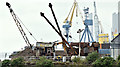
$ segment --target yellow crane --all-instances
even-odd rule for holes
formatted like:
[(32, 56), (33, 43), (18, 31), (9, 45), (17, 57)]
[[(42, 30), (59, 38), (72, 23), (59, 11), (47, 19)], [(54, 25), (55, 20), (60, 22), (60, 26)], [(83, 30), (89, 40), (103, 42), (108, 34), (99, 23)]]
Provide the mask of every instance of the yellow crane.
[[(77, 4), (76, 0), (75, 0), (72, 7), (71, 8), (69, 13), (67, 17), (64, 22), (66, 24), (62, 26), (64, 27), (63, 28), (65, 29), (65, 36), (67, 39), (67, 41), (69, 41), (69, 37), (72, 38), (69, 34), (69, 30), (72, 25), (72, 21), (75, 10), (76, 7), (76, 13), (77, 11)], [(70, 21), (68, 21), (68, 19), (70, 15), (71, 14)], [(71, 11), (72, 11), (73, 12), (71, 12)], [(76, 16), (77, 16), (77, 15), (76, 14)]]

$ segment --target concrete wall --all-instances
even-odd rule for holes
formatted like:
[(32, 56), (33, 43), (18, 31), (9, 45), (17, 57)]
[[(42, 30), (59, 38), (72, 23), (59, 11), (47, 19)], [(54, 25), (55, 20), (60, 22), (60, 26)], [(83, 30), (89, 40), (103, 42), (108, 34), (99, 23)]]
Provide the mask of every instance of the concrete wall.
[(117, 59), (117, 58), (120, 54), (120, 44), (118, 44), (114, 42), (112, 43), (111, 44), (111, 49), (110, 47), (111, 51), (111, 57), (115, 58), (113, 59)]
[(117, 58), (120, 54), (120, 49), (111, 49), (111, 57), (113, 57), (114, 59), (118, 59)]

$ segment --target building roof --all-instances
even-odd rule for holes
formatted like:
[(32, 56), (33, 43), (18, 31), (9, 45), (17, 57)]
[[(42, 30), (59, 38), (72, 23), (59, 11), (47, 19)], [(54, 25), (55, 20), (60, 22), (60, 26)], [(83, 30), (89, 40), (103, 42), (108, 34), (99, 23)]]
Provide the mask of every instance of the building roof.
[(100, 43), (96, 42), (91, 43), (91, 46), (90, 43), (88, 42), (81, 42), (81, 43), (79, 42), (71, 42), (71, 44), (69, 45), (74, 46), (79, 46), (79, 43), (80, 43), (80, 46), (83, 47), (90, 46), (98, 47), (100, 45), (98, 44)]
[(37, 42), (35, 43), (47, 44), (52, 44), (52, 42)]
[(119, 36), (120, 36), (120, 32), (115, 38), (112, 38), (114, 39), (110, 41), (113, 42), (118, 39), (120, 39)]
[(53, 45), (53, 43), (51, 42), (37, 42), (36, 45), (38, 47), (52, 47)]

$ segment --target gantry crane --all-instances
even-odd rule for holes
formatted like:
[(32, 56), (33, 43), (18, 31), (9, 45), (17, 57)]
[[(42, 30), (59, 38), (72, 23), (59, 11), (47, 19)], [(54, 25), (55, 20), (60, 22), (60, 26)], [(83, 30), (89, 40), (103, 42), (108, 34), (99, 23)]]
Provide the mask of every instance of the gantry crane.
[[(93, 25), (93, 20), (92, 19), (88, 19), (88, 14), (89, 14), (89, 8), (84, 8), (85, 20), (84, 20), (85, 29), (83, 33), (83, 34), (80, 40), (80, 43), (82, 40), (83, 39), (83, 36), (84, 36), (84, 43), (86, 39), (86, 33), (88, 35), (88, 40), (89, 42), (94, 42), (94, 40), (89, 29), (89, 27), (88, 27), (89, 25)], [(90, 41), (90, 36), (92, 40)], [(84, 35), (85, 35), (85, 36)]]
[[(61, 38), (62, 39), (62, 44), (65, 51), (67, 54), (70, 54), (70, 55), (77, 54), (77, 52), (74, 50), (71, 45), (69, 45), (69, 43), (65, 39), (63, 36), (56, 18), (53, 9), (52, 9), (52, 4), (51, 3), (49, 3), (49, 6), (52, 12), (53, 16), (55, 20), (58, 30), (55, 27), (53, 24), (47, 19), (47, 17), (45, 17), (44, 13), (40, 12), (40, 14), (51, 26), (57, 33)], [(68, 44), (66, 45), (66, 44)], [(67, 46), (68, 45), (68, 46)]]
[[(62, 26), (64, 27), (63, 28), (65, 29), (65, 37), (66, 37), (68, 42), (69, 42), (69, 38), (73, 38), (71, 37), (73, 36), (69, 35), (70, 30), (69, 32), (71, 25), (72, 27), (72, 21), (75, 9), (76, 7), (76, 13), (77, 11), (77, 4), (76, 0), (75, 0), (71, 9), (70, 10), (70, 11), (67, 17), (64, 22), (66, 24)], [(71, 13), (70, 21), (68, 21), (69, 16)], [(71, 12), (72, 10), (72, 14)], [(77, 14), (76, 15), (77, 17)]]
[[(20, 24), (21, 21), (15, 13), (11, 7), (11, 6), (7, 1), (6, 3), (6, 7), (7, 5), (13, 18), (21, 34), (27, 45), (30, 46), (31, 50), (33, 46), (31, 45), (29, 41), (27, 36), (26, 35), (26, 34), (23, 29), (21, 23)], [(29, 32), (32, 37), (37, 41), (30, 31), (26, 28)]]

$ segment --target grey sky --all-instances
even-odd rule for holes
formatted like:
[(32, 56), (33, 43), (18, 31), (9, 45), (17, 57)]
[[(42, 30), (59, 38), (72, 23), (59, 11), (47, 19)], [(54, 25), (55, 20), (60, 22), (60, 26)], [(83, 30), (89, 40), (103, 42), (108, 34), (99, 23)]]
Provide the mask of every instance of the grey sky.
[[(8, 7), (5, 6), (6, 2), (9, 2), (11, 5), (13, 9), (18, 16), (23, 22), (30, 31), (31, 31), (38, 41), (50, 42), (50, 41), (52, 42), (57, 40), (61, 40), (57, 33), (53, 30), (51, 26), (45, 21), (45, 19), (40, 16), (40, 12), (44, 12), (46, 17), (55, 25), (55, 24), (50, 8), (49, 9), (48, 4), (50, 1), (53, 5), (53, 9), (55, 13), (62, 30), (63, 30), (62, 28), (63, 22), (67, 16), (70, 9), (74, 1), (75, 0), (0, 0), (0, 52), (10, 52), (20, 50), (25, 46), (26, 46), (26, 44), (23, 39), (19, 31), (16, 26), (14, 21), (9, 11)], [(112, 20), (112, 14), (113, 12), (117, 12), (118, 7), (117, 9), (118, 1), (120, 0), (96, 0), (97, 9), (97, 13), (101, 22), (103, 26), (104, 30), (105, 33), (109, 33), (109, 35), (110, 35)], [(71, 35), (72, 35), (74, 39), (71, 41), (78, 41), (78, 34), (75, 32), (80, 28), (84, 28), (84, 25), (83, 25), (80, 17), (76, 18), (75, 16), (73, 19), (73, 25), (71, 29)], [(93, 1), (95, 0), (77, 0), (79, 7), (83, 14), (83, 11), (82, 11), (84, 7), (88, 7), (90, 8), (90, 12), (94, 13)], [(30, 36), (29, 36), (28, 32), (24, 29), (27, 34), (29, 39), (32, 44), (35, 44), (36, 41)], [(78, 24), (76, 23), (77, 21), (78, 23)], [(77, 40), (74, 40), (75, 39)]]

